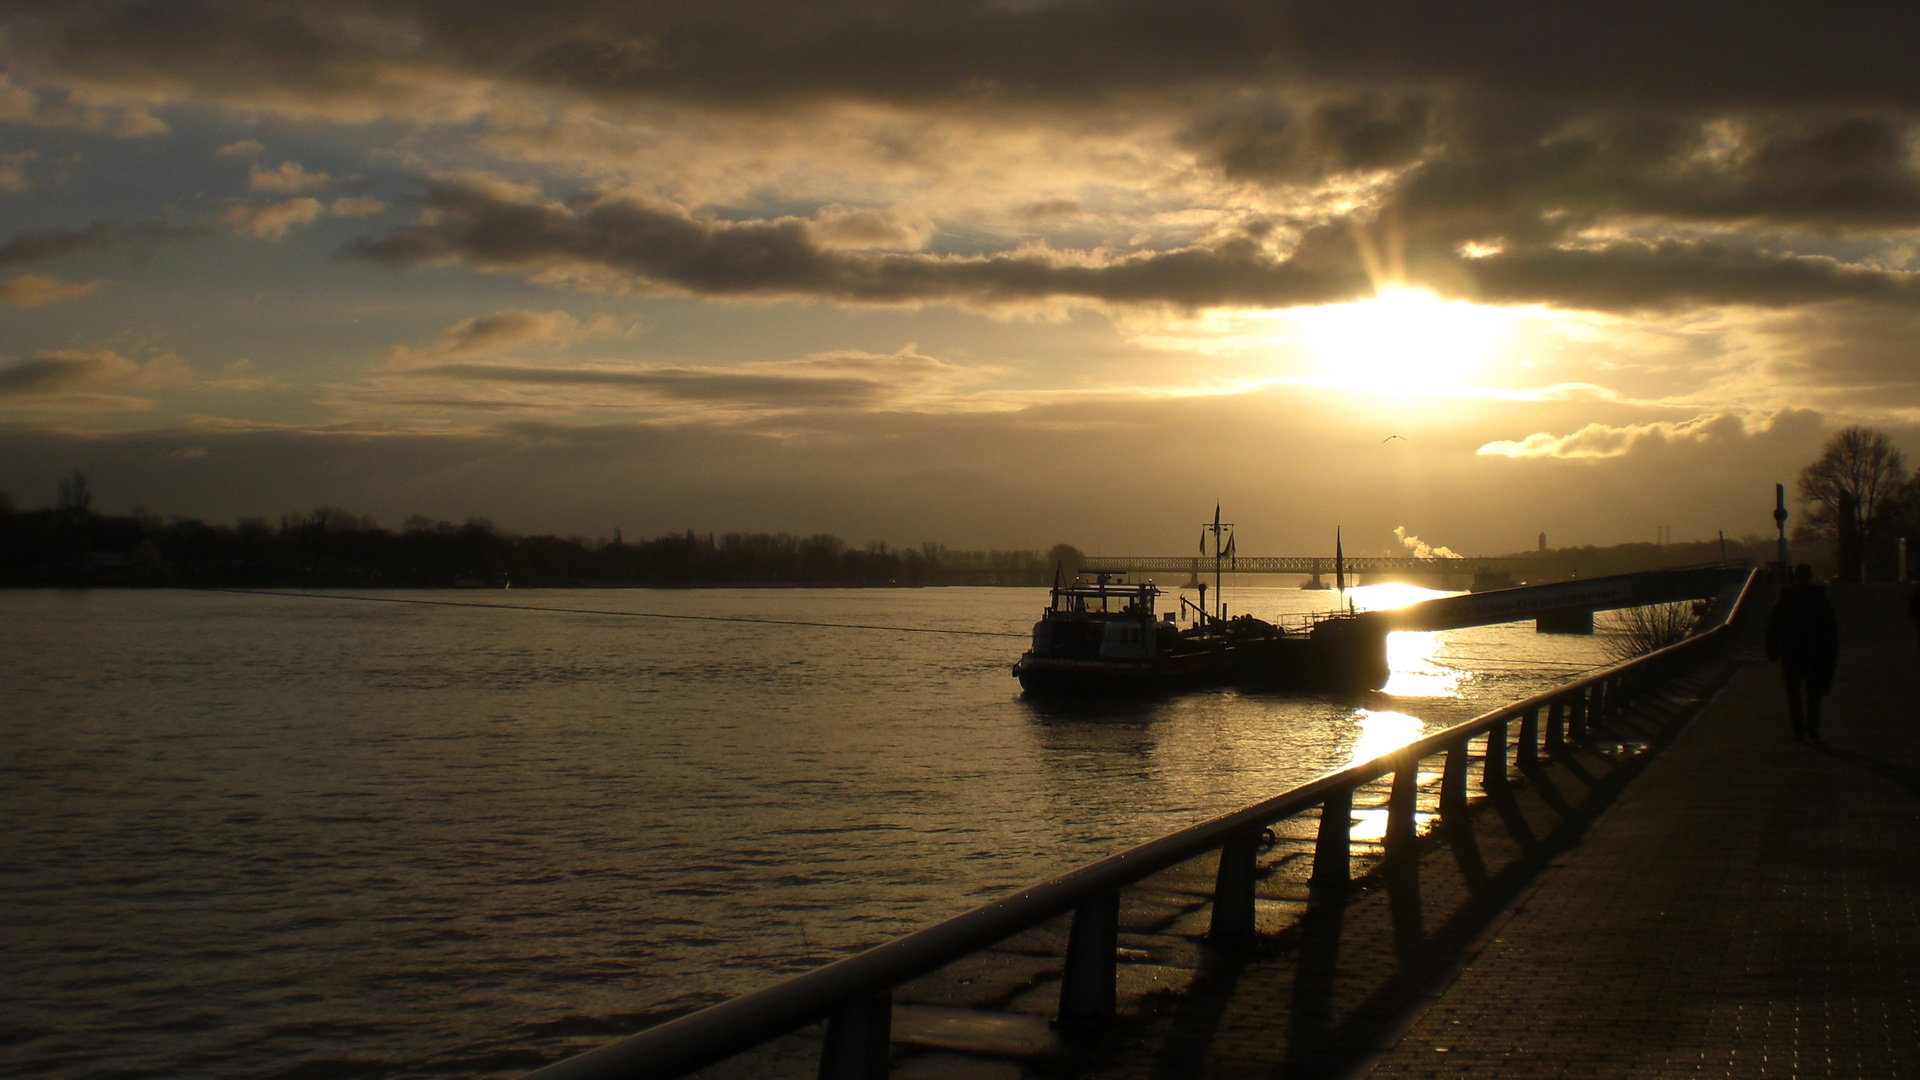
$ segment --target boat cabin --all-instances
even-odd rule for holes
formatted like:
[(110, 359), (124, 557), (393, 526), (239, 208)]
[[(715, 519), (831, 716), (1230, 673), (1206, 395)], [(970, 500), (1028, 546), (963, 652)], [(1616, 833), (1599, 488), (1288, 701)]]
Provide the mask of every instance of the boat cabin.
[(1147, 660), (1157, 649), (1170, 646), (1177, 633), (1169, 613), (1163, 626), (1155, 610), (1158, 588), (1150, 583), (1129, 583), (1112, 580), (1119, 575), (1109, 572), (1098, 572), (1095, 581), (1057, 585), (1051, 590), (1049, 606), (1033, 630), (1033, 654), (1041, 656)]
[(1093, 616), (1124, 616), (1154, 618), (1158, 588), (1150, 583), (1111, 582), (1111, 573), (1100, 571), (1097, 582), (1078, 582), (1052, 588), (1049, 612), (1053, 614), (1083, 614)]

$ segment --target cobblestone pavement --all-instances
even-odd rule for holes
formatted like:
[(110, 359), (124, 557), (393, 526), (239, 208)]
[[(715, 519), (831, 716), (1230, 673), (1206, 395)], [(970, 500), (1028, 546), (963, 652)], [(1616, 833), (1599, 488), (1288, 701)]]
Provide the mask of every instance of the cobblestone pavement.
[[(1039, 1075), (1158, 1080), (1339, 1077), (1370, 1056), (1545, 869), (1579, 843), (1585, 831), (1740, 666), (1739, 656), (1724, 653), (1667, 684), (1538, 766), (1512, 769), (1510, 785), (1478, 796), (1471, 813), (1440, 825), (1428, 839), (1415, 888), (1396, 888), (1379, 874), (1370, 875), (1344, 903), (1319, 903), (1245, 954), (1201, 946), (1201, 963), (1189, 985), (1139, 1002), (1118, 1030), (1101, 1044), (1036, 1065)], [(1287, 864), (1276, 865), (1263, 890), (1285, 888)], [(1356, 808), (1370, 801), (1364, 791), (1356, 794)]]
[(1576, 849), (1549, 871), (1372, 1071), (1372, 1077), (1920, 1077), (1920, 664), (1902, 590), (1867, 586), (1831, 590), (1842, 620), (1843, 651), (1822, 745), (1791, 742), (1778, 678), (1747, 634), (1742, 665), (1686, 732), (1645, 771)]

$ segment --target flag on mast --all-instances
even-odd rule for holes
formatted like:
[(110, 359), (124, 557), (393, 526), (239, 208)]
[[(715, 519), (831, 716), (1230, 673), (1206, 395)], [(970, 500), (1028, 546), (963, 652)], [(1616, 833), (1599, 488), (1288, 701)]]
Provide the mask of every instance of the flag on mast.
[(1347, 588), (1344, 567), (1344, 559), (1339, 526), (1336, 526), (1336, 585), (1340, 593), (1344, 594)]

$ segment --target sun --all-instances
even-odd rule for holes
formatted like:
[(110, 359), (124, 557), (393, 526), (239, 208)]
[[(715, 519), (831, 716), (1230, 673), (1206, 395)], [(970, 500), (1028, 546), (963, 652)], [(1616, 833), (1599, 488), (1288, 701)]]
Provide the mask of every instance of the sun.
[(1499, 343), (1504, 325), (1500, 311), (1461, 301), (1445, 300), (1425, 290), (1397, 287), (1384, 289), (1372, 299), (1300, 310), (1296, 313), (1306, 346), (1322, 368), (1328, 383), (1399, 396), (1448, 396), (1469, 392), (1471, 379), (1485, 366)]

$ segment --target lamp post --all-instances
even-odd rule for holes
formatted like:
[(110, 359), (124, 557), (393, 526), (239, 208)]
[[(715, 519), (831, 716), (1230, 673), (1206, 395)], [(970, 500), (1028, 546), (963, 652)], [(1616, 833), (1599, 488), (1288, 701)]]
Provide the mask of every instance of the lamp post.
[(1788, 543), (1785, 532), (1785, 524), (1789, 516), (1784, 503), (1784, 484), (1776, 484), (1776, 507), (1773, 514), (1778, 532), (1777, 549), (1777, 560), (1784, 575), (1790, 571)]

